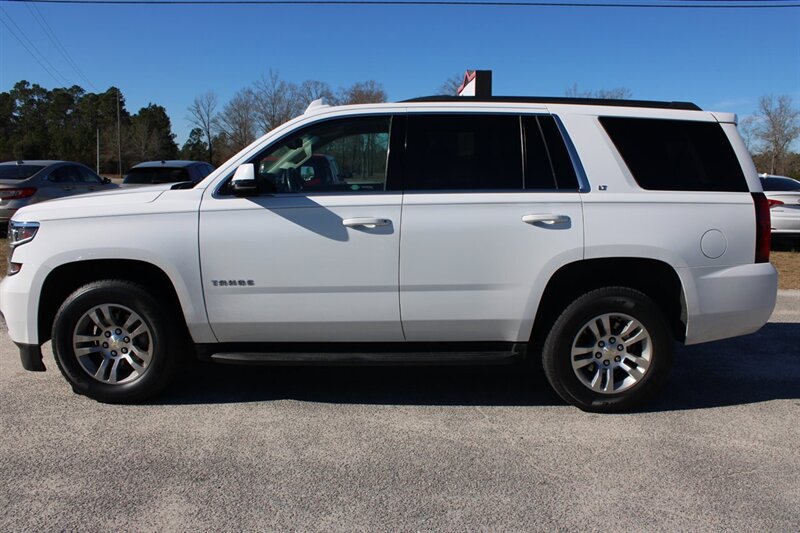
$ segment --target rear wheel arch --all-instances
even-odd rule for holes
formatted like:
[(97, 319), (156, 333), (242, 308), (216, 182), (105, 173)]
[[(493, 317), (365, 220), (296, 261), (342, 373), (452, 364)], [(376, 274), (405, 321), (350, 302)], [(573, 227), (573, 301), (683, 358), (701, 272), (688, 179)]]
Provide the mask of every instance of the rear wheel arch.
[(181, 322), (188, 332), (186, 322), (174, 284), (165, 271), (154, 264), (139, 260), (97, 259), (62, 264), (50, 272), (43, 283), (39, 299), (37, 328), (39, 342), (43, 343), (50, 339), (53, 323), (57, 310), (70, 294), (80, 287), (92, 282), (107, 279), (123, 280), (140, 284), (152, 292), (154, 296), (180, 314)]
[(550, 278), (539, 302), (530, 337), (531, 342), (537, 349), (541, 347), (551, 328), (562, 311), (579, 297), (593, 290), (608, 287), (627, 287), (643, 293), (653, 300), (662, 311), (675, 339), (684, 341), (686, 330), (686, 305), (683, 286), (676, 270), (670, 264), (654, 259), (619, 257), (582, 260), (566, 264), (557, 270)]

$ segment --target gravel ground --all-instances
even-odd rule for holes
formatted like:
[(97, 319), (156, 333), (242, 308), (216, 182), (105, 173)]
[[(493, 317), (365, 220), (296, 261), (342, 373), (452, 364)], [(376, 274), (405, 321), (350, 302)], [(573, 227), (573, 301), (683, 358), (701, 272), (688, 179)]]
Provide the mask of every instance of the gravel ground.
[(622, 415), (590, 415), (561, 404), (540, 375), (515, 367), (469, 368), (260, 368), (199, 365), (186, 371), (181, 380), (155, 403), (138, 406), (105, 406), (73, 394), (55, 368), (48, 346), (45, 359), (49, 372), (31, 373), (21, 370), (16, 350), (5, 333), (0, 334), (0, 531), (104, 530), (168, 531), (297, 530), (587, 530), (798, 531), (800, 521), (800, 291), (781, 291), (773, 320), (756, 335), (678, 350), (672, 377), (657, 401), (638, 413)]

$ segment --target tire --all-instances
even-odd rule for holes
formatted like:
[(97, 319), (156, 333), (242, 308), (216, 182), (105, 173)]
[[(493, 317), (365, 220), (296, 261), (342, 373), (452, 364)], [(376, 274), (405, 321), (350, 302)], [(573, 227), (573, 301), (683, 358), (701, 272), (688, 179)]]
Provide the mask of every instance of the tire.
[(156, 395), (166, 387), (175, 375), (185, 344), (185, 329), (177, 319), (178, 313), (155, 298), (146, 287), (136, 283), (122, 280), (102, 280), (82, 286), (67, 298), (56, 313), (52, 331), (52, 344), (57, 366), (76, 392), (105, 403), (135, 403)]
[(566, 308), (555, 322), (545, 342), (542, 357), (543, 367), (548, 380), (555, 391), (563, 400), (585, 411), (608, 413), (627, 411), (639, 405), (653, 395), (663, 383), (671, 366), (674, 340), (669, 326), (661, 310), (649, 297), (638, 291), (623, 287), (609, 287), (591, 291), (576, 300)]

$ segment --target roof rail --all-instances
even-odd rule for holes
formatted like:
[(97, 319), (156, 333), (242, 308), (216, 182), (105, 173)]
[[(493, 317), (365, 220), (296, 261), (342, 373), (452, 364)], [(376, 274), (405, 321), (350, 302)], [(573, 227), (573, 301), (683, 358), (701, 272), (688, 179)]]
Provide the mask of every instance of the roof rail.
[(689, 110), (702, 111), (700, 107), (690, 102), (674, 102), (639, 100), (606, 99), (590, 98), (556, 97), (502, 96), (479, 97), (463, 96), (437, 95), (414, 98), (402, 101), (402, 103), (445, 102), (498, 102), (521, 103), (560, 104), (629, 107), (655, 108)]

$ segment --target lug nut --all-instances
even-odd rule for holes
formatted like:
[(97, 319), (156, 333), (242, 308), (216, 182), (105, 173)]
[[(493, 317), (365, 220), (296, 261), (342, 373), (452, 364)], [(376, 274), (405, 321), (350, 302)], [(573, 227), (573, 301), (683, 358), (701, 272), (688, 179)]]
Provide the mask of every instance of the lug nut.
[(113, 350), (111, 352), (112, 357), (113, 356), (117, 356), (117, 352)]
[(106, 338), (109, 338), (111, 336), (111, 332), (110, 331), (106, 331), (105, 334), (104, 334)]
[[(603, 361), (604, 366), (609, 366), (610, 362), (608, 360), (604, 360), (606, 361)], [(113, 355), (113, 352), (112, 353)]]
[(127, 337), (124, 337), (123, 341), (126, 343), (130, 342), (130, 338), (126, 336)]
[(612, 344), (616, 343), (616, 339), (613, 337), (609, 339), (609, 343)]
[(598, 344), (599, 347), (602, 348), (605, 346), (605, 342), (604, 341), (600, 341)]
[(115, 333), (119, 335), (120, 334), (122, 333), (122, 330), (118, 328), (115, 331)]
[(599, 359), (600, 358), (602, 357), (602, 354), (599, 352), (598, 351), (595, 355), (595, 357)]
[(123, 354), (127, 354), (128, 353), (128, 349), (123, 347), (121, 350), (122, 355)]
[(619, 362), (621, 361), (621, 357), (619, 356), (617, 356), (614, 358), (615, 362)]
[(624, 346), (621, 344), (617, 346), (618, 351), (622, 351), (624, 350)]
[(110, 345), (106, 342), (104, 342), (102, 346), (104, 347), (102, 348), (108, 348), (109, 346)]

